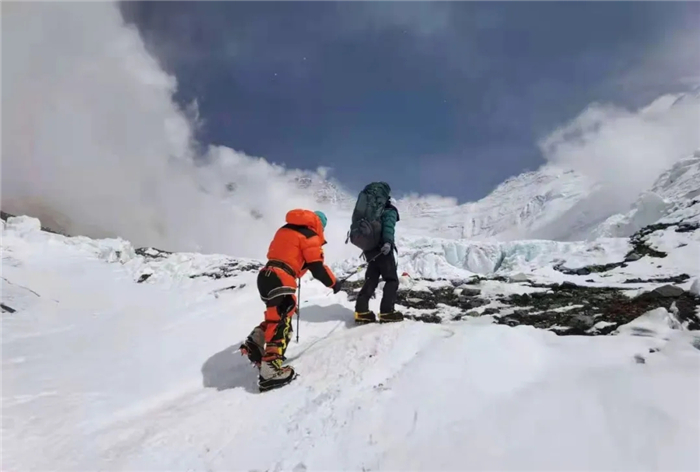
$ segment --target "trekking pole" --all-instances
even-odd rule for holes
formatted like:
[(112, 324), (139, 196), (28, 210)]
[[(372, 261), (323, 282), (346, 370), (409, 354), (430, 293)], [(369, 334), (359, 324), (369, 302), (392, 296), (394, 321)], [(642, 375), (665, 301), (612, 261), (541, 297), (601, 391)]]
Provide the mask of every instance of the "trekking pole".
[(301, 293), (301, 278), (299, 278), (298, 281), (298, 286), (297, 307), (297, 323), (296, 342), (299, 343), (299, 321), (300, 317)]

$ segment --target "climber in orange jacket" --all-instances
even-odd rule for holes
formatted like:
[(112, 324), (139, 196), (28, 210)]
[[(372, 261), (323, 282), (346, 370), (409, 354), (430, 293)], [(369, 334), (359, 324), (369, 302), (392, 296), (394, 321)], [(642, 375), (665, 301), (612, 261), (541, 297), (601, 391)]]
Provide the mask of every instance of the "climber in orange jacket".
[(324, 234), (327, 218), (323, 212), (300, 209), (293, 209), (286, 214), (286, 224), (277, 231), (269, 247), (267, 255), (268, 261), (258, 274), (257, 284), (260, 295), (266, 306), (264, 321), (254, 328), (240, 348), (241, 352), (260, 368), (260, 372), (258, 384), (261, 392), (288, 384), (294, 378), (295, 372), (291, 366), (282, 366), (284, 355), (291, 336), (291, 320), (297, 309), (297, 300), (296, 296), (297, 282), (308, 270), (317, 279), (336, 293), (340, 290), (340, 284), (331, 270), (325, 264), (322, 246), (326, 244)]

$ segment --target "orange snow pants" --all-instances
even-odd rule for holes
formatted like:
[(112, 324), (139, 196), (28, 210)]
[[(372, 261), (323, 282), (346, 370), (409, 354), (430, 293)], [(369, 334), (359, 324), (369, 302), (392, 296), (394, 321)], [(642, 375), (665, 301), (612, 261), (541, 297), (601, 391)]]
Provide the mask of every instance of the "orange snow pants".
[(292, 329), (292, 318), (297, 310), (297, 301), (296, 292), (297, 286), (296, 279), (282, 268), (267, 265), (259, 271), (257, 282), (259, 293), (266, 306), (264, 320), (259, 326), (264, 331), (265, 343), (265, 352), (263, 358), (264, 362), (272, 361), (280, 358), (284, 359), (284, 355), (291, 339)]

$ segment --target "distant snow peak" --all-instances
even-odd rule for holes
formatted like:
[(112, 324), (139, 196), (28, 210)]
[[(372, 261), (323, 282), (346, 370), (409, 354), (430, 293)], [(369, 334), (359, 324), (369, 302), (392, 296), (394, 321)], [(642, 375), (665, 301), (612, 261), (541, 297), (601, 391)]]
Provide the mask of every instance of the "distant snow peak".
[(305, 190), (313, 194), (316, 202), (322, 204), (335, 205), (339, 207), (344, 207), (351, 198), (349, 194), (342, 188), (340, 184), (332, 180), (327, 177), (327, 171), (315, 174), (308, 174), (296, 177), (293, 180), (296, 185), (299, 189)]
[(405, 226), (412, 235), (437, 236), (453, 239), (467, 239), (482, 240), (486, 239), (513, 240), (531, 237), (533, 232), (551, 223), (591, 192), (595, 188), (587, 178), (571, 170), (551, 165), (546, 165), (539, 169), (511, 177), (497, 187), (487, 196), (476, 202), (471, 202), (460, 205), (445, 205), (441, 206), (421, 205), (419, 200), (413, 200), (405, 213), (407, 217)]

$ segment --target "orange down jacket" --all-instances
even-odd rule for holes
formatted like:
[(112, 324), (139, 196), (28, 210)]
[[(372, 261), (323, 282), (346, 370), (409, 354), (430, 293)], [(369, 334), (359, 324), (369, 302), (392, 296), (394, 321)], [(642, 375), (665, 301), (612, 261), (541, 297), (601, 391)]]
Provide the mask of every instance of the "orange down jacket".
[[(320, 218), (313, 211), (301, 209), (293, 209), (286, 214), (286, 224), (277, 231), (269, 247), (267, 254), (268, 260), (281, 262), (287, 265), (295, 274), (296, 278), (300, 278), (310, 269), (314, 277), (330, 288), (337, 282), (334, 273), (324, 264), (324, 254), (322, 246), (326, 244), (323, 227)], [(288, 280), (292, 277), (280, 277), (285, 281), (285, 285), (291, 285)], [(296, 286), (295, 280), (292, 286)]]

